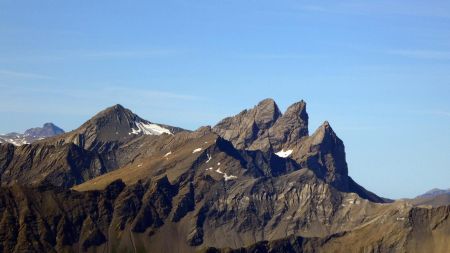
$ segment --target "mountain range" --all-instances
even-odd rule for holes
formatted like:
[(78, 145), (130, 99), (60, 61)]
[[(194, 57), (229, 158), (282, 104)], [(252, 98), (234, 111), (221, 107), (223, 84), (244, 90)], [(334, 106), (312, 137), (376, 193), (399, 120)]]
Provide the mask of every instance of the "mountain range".
[(450, 189), (439, 189), (435, 188), (427, 192), (412, 199), (404, 199), (401, 201), (406, 201), (410, 203), (415, 206), (424, 206), (437, 207), (441, 206), (450, 205)]
[(14, 132), (3, 135), (0, 135), (0, 143), (9, 143), (13, 144), (17, 146), (33, 143), (35, 141), (62, 134), (65, 132), (63, 130), (52, 123), (46, 123), (41, 127), (33, 128), (26, 130), (23, 134)]
[(115, 105), (100, 112), (75, 130), (17, 146), (9, 143), (0, 143), (0, 252), (450, 252), (450, 205), (441, 205), (436, 207), (417, 205), (409, 201), (395, 201), (376, 195), (358, 184), (349, 176), (344, 144), (327, 121), (310, 134), (305, 101), (292, 104), (283, 114), (273, 99), (265, 99), (252, 108), (224, 119), (214, 126), (207, 126), (191, 131), (176, 127), (147, 121), (120, 105)]

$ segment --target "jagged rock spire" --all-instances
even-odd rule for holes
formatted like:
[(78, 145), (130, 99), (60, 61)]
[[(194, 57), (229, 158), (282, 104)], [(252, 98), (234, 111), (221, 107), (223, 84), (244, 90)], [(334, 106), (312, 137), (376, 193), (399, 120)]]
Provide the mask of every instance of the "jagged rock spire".
[(294, 145), (304, 137), (308, 136), (308, 115), (306, 111), (306, 103), (302, 100), (289, 106), (285, 114), (281, 114), (276, 103), (273, 99), (264, 99), (256, 106), (250, 110), (246, 110), (235, 116), (227, 118), (220, 122), (214, 127), (214, 131), (226, 139), (232, 142), (237, 148), (255, 150), (275, 150)]

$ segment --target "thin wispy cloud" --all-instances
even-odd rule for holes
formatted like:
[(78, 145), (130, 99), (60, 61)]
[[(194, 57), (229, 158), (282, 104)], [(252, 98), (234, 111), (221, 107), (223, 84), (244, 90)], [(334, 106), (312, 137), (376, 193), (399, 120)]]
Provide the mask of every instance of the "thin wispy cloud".
[(104, 90), (108, 93), (125, 95), (129, 96), (138, 97), (144, 99), (165, 99), (188, 100), (201, 100), (202, 98), (198, 96), (186, 94), (171, 92), (158, 90), (139, 88), (135, 89), (127, 87), (109, 87)]
[(331, 11), (331, 9), (327, 9), (326, 7), (317, 5), (302, 5), (298, 8), (301, 10), (305, 11), (320, 12), (324, 12)]
[(53, 77), (46, 75), (39, 74), (26, 72), (16, 71), (4, 69), (0, 69), (0, 77), (12, 78), (17, 79), (53, 79)]
[(428, 115), (444, 117), (449, 117), (450, 119), (450, 111), (442, 110), (414, 110), (416, 111), (412, 111), (412, 113), (424, 115)]
[[(132, 107), (136, 107), (166, 109), (172, 106), (177, 107), (176, 111), (183, 107), (182, 104), (191, 103), (195, 101), (200, 101), (204, 98), (194, 95), (168, 91), (142, 88), (122, 87), (117, 86), (113, 87), (96, 87), (94, 85), (89, 89), (85, 89), (53, 86), (49, 85), (43, 87), (29, 86), (15, 87), (0, 94), (0, 112), (17, 113), (42, 113), (42, 112), (58, 114), (82, 115), (88, 112), (93, 113), (90, 108), (111, 106), (118, 103), (124, 103)], [(40, 103), (40, 98), (45, 95), (52, 98), (50, 104), (46, 103)], [(73, 101), (79, 101), (75, 103), (81, 106), (74, 106)], [(39, 104), (39, 106), (30, 106), (33, 104)], [(53, 105), (58, 103), (58, 107)]]
[(388, 50), (388, 54), (394, 55), (411, 58), (429, 60), (450, 60), (450, 51), (429, 50), (390, 50), (389, 52)]
[(106, 51), (83, 52), (79, 54), (79, 58), (99, 59), (103, 59), (118, 58), (122, 59), (125, 58), (144, 58), (161, 57), (174, 55), (178, 52), (174, 50), (158, 49), (156, 50), (128, 50)]
[(379, 130), (386, 127), (376, 126), (339, 126), (335, 128), (337, 129), (335, 130), (340, 131), (347, 131), (351, 132), (356, 131), (370, 131)]
[(12, 56), (5, 55), (1, 57), (0, 62), (6, 63), (13, 62), (41, 63), (54, 62), (77, 61), (111, 60), (134, 59), (150, 59), (157, 58), (172, 57), (180, 53), (180, 50), (168, 49), (144, 49), (130, 50), (126, 49), (108, 50), (81, 50), (76, 49), (72, 50), (51, 51), (43, 55), (10, 55)]
[(389, 1), (385, 0), (381, 1), (357, 1), (348, 0), (344, 1), (337, 1), (318, 4), (311, 4), (299, 3), (296, 9), (307, 12), (322, 12), (339, 14), (362, 15), (396, 15), (418, 17), (445, 18), (450, 18), (450, 3), (443, 1), (431, 1), (435, 3), (433, 4), (429, 2), (416, 2), (413, 4), (409, 1), (402, 0), (398, 1)]
[(254, 54), (247, 54), (237, 55), (237, 58), (249, 59), (256, 60), (288, 60), (301, 59), (305, 59), (311, 57), (317, 57), (317, 55), (315, 56), (305, 54), (291, 53), (256, 53)]

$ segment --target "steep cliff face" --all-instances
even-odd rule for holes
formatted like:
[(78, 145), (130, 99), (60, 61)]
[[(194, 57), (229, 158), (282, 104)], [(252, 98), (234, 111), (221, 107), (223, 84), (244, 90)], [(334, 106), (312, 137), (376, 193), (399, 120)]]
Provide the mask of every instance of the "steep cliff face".
[(60, 186), (68, 187), (78, 184), (107, 172), (98, 154), (81, 148), (73, 144), (66, 144), (57, 146), (53, 145), (37, 144), (32, 145), (25, 145), (18, 147), (7, 145), (0, 146), (0, 179), (3, 185), (18, 183), (28, 185), (36, 185), (45, 182)]

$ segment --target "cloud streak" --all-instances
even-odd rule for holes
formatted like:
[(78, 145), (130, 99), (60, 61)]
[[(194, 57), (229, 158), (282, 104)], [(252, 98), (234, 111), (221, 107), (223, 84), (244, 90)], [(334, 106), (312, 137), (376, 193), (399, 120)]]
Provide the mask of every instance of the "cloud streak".
[(202, 98), (197, 96), (185, 94), (171, 92), (158, 90), (140, 88), (136, 89), (127, 87), (109, 87), (104, 90), (108, 93), (115, 94), (119, 94), (146, 99), (165, 99), (188, 100), (201, 100)]
[(450, 111), (440, 110), (417, 110), (412, 112), (415, 113), (425, 115), (430, 115), (444, 117), (449, 117), (450, 119)]
[(126, 50), (108, 51), (86, 52), (78, 54), (80, 58), (97, 59), (106, 59), (117, 58), (121, 59), (128, 58), (146, 58), (161, 57), (173, 55), (177, 53), (175, 50), (156, 49), (158, 50)]
[(30, 62), (34, 63), (51, 62), (76, 61), (91, 61), (100, 60), (145, 59), (172, 57), (180, 53), (180, 51), (171, 49), (139, 49), (135, 50), (121, 49), (115, 50), (71, 50), (55, 51), (49, 52), (45, 55), (19, 55), (3, 56), (0, 62), (8, 63), (11, 62)]
[(304, 59), (312, 56), (298, 54), (292, 53), (293, 54), (287, 53), (259, 53), (255, 54), (248, 54), (240, 55), (239, 58), (249, 59), (262, 60), (285, 60)]
[(429, 50), (391, 50), (387, 52), (389, 53), (388, 54), (394, 55), (411, 58), (427, 60), (450, 60), (450, 51)]
[(54, 78), (50, 76), (33, 73), (25, 72), (15, 71), (4, 69), (0, 69), (0, 77), (12, 78), (17, 79), (52, 79)]
[(385, 0), (379, 1), (357, 1), (348, 0), (344, 1), (340, 1), (328, 2), (320, 4), (301, 4), (297, 6), (297, 9), (306, 12), (320, 12), (340, 14), (361, 15), (396, 15), (416, 17), (445, 18), (450, 18), (450, 4), (444, 1), (430, 1), (433, 3), (422, 1), (418, 1), (414, 2), (402, 0), (396, 1), (389, 1)]

